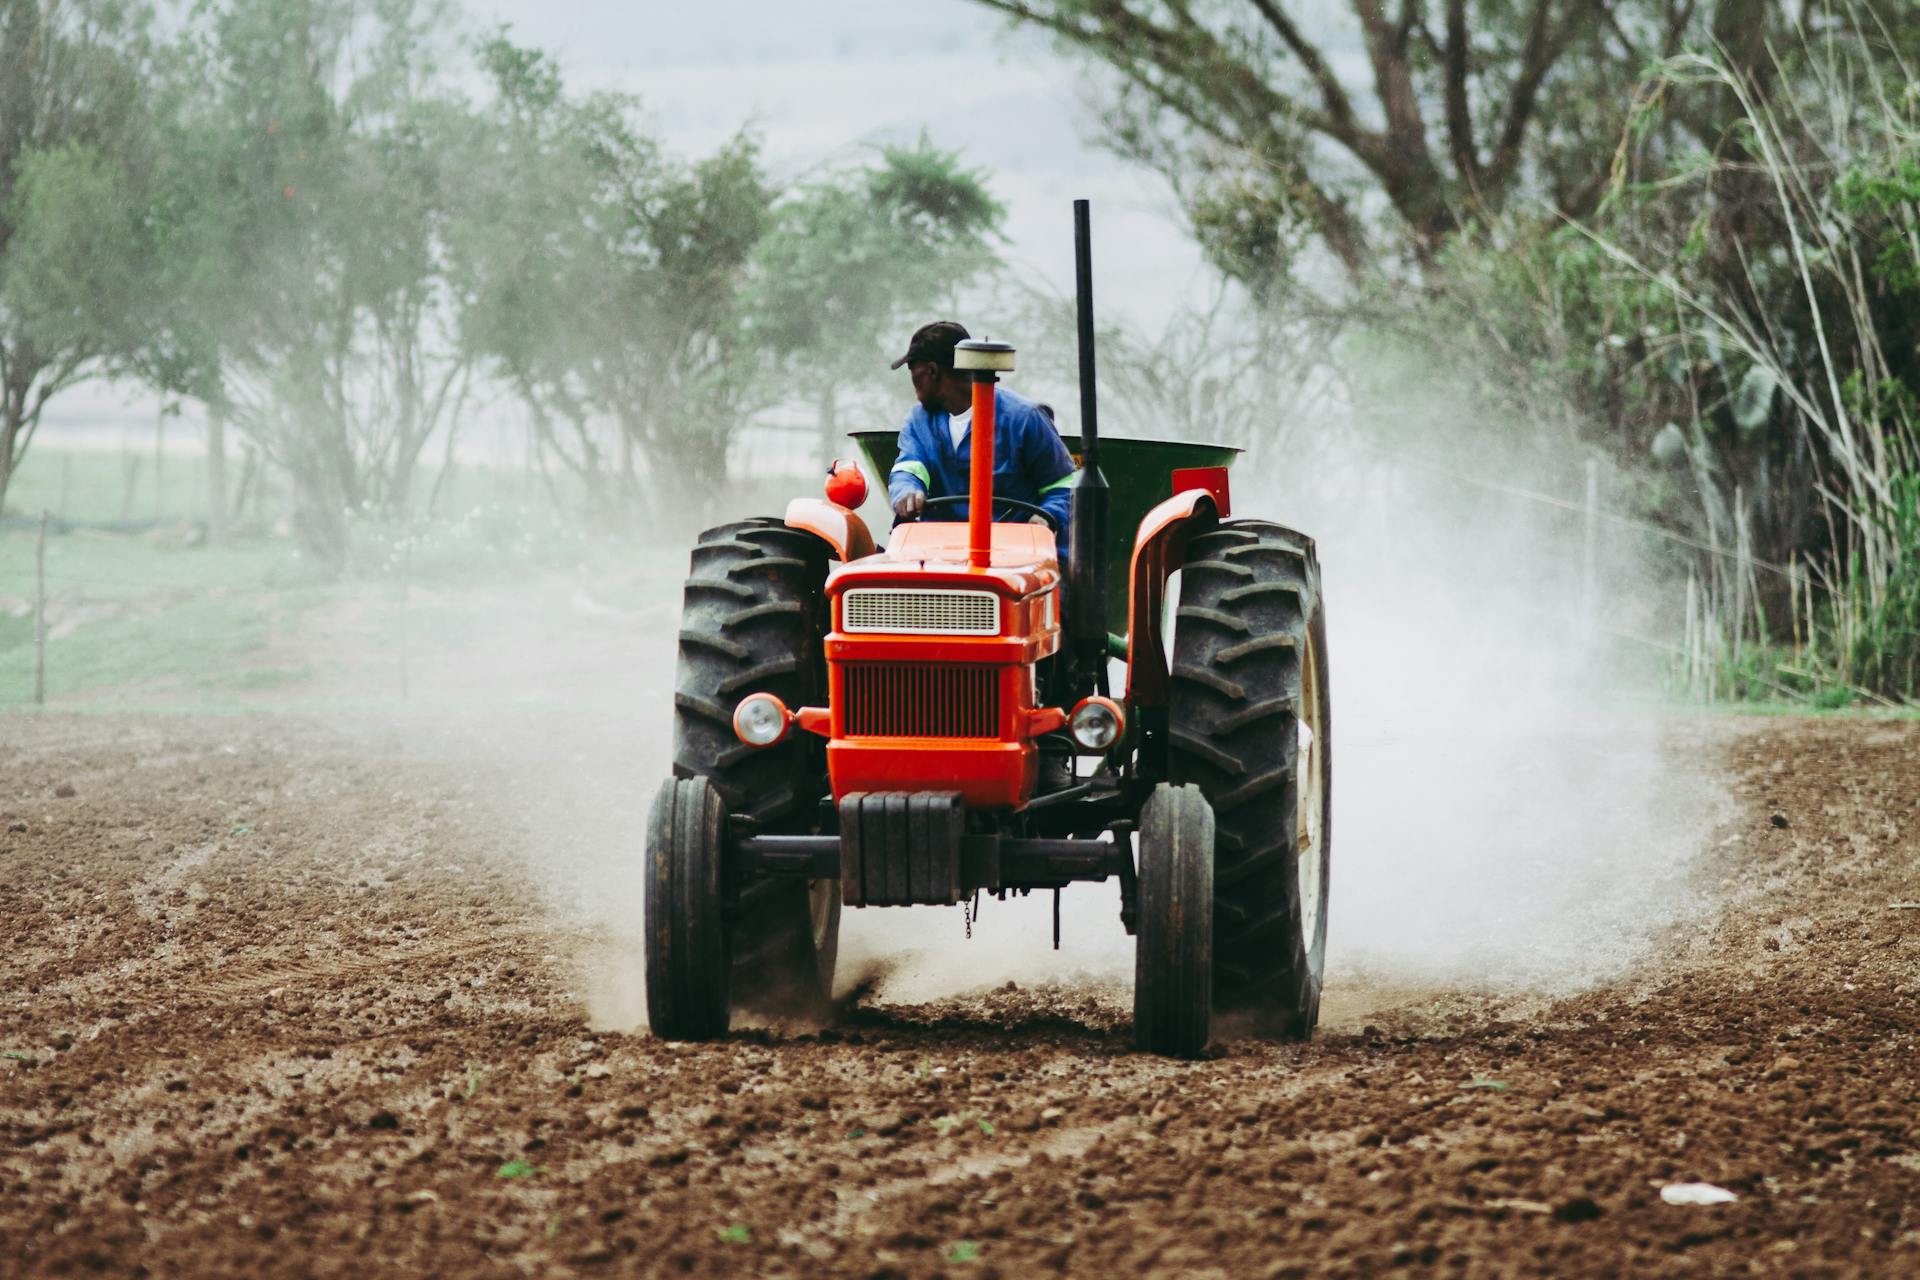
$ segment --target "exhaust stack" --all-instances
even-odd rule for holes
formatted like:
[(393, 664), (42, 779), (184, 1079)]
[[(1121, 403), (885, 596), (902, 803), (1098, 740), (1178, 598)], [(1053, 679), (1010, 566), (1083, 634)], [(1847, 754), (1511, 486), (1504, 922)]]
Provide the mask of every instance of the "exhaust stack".
[(984, 339), (969, 339), (956, 344), (954, 369), (972, 375), (972, 446), (968, 503), (969, 519), (969, 567), (985, 568), (991, 565), (995, 428), (995, 390), (999, 372), (1013, 372), (1015, 350), (1010, 344)]
[(1106, 594), (1107, 528), (1111, 494), (1099, 464), (1095, 351), (1089, 200), (1079, 198), (1073, 202), (1075, 240), (1076, 292), (1082, 447), (1079, 472), (1071, 493), (1065, 611), (1067, 641), (1079, 674), (1105, 692), (1108, 644)]

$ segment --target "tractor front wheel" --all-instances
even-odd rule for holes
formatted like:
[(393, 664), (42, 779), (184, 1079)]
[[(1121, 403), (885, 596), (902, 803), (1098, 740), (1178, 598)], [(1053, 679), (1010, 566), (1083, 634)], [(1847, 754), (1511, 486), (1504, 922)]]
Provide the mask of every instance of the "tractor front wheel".
[(1215, 825), (1212, 809), (1198, 787), (1158, 784), (1142, 811), (1138, 835), (1138, 913), (1134, 1018), (1136, 1044), (1144, 1051), (1191, 1059), (1203, 1053), (1210, 1039), (1212, 1013)]
[[(681, 779), (708, 778), (730, 814), (749, 820), (760, 834), (805, 834), (818, 830), (821, 799), (828, 789), (823, 744), (815, 735), (796, 731), (778, 745), (759, 749), (743, 744), (732, 731), (733, 711), (748, 694), (768, 691), (793, 708), (824, 704), (828, 547), (818, 538), (772, 519), (755, 519), (717, 527), (699, 535), (685, 587), (675, 694), (674, 774)], [(730, 905), (731, 996), (735, 1006), (762, 1014), (820, 1016), (828, 1007), (837, 955), (841, 905), (838, 879), (763, 878), (729, 888), (737, 895)]]
[(650, 1025), (655, 1035), (674, 1040), (702, 1040), (724, 1036), (729, 1026), (730, 957), (723, 886), (726, 807), (718, 791), (705, 777), (667, 780), (656, 794), (649, 817), (646, 847), (647, 880), (644, 907), (646, 990)]

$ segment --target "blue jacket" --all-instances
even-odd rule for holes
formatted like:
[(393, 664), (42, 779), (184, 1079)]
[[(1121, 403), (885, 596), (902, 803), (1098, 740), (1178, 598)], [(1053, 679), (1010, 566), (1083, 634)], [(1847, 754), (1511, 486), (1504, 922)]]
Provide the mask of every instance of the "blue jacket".
[[(995, 388), (994, 494), (1039, 506), (1058, 520), (1063, 546), (1070, 505), (1070, 484), (1075, 464), (1053, 423), (1031, 402), (1002, 388)], [(966, 496), (969, 492), (972, 443), (971, 427), (957, 449), (952, 442), (950, 415), (930, 412), (916, 403), (900, 430), (898, 455), (888, 479), (889, 499), (894, 503), (916, 488), (931, 497)], [(969, 504), (962, 502), (933, 512), (929, 519), (965, 520)]]

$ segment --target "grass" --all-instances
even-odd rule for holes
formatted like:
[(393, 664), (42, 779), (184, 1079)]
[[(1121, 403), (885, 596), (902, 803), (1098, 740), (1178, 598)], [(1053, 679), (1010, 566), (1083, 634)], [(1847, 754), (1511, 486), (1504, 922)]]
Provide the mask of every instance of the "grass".
[[(48, 642), (45, 689), (50, 699), (103, 687), (179, 677), (192, 684), (247, 678), (232, 663), (264, 648), (269, 632), (268, 610), (255, 600), (222, 597), (189, 602), (154, 616), (119, 617), (80, 627), (70, 634)], [(0, 705), (18, 705), (32, 700), (35, 651), (30, 643), (0, 649)]]
[[(264, 654), (273, 633), (332, 592), (323, 575), (302, 561), (285, 542), (248, 539), (223, 548), (165, 546), (137, 537), (79, 531), (49, 535), (45, 550), (45, 580), (50, 630), (46, 655), (46, 693), (53, 700), (98, 689), (159, 681), (194, 689), (212, 698), (300, 683), (312, 674), (307, 668), (247, 658)], [(14, 528), (0, 533), (0, 706), (19, 706), (33, 699), (35, 658), (32, 607), (36, 592), (35, 534)]]
[[(164, 592), (198, 592), (233, 587), (295, 588), (325, 583), (325, 572), (300, 558), (288, 543), (267, 539), (237, 541), (223, 548), (160, 546), (141, 538), (80, 531), (49, 537), (46, 552), (46, 588), (50, 596), (77, 589), (94, 596), (125, 598)], [(0, 595), (30, 596), (34, 587), (33, 534), (10, 530), (0, 537)]]

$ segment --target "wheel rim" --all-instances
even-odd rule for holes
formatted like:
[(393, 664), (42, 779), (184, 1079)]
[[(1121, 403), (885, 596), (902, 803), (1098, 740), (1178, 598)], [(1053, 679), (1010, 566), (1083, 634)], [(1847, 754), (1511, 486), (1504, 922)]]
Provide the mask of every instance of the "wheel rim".
[(1310, 952), (1318, 941), (1325, 851), (1322, 846), (1324, 801), (1324, 731), (1315, 638), (1309, 628), (1301, 658), (1300, 700), (1296, 713), (1298, 740), (1295, 774), (1296, 780), (1297, 848), (1296, 869), (1304, 944)]
[(809, 906), (811, 939), (816, 956), (826, 947), (831, 926), (834, 896), (837, 886), (834, 881), (822, 879), (809, 882)]

